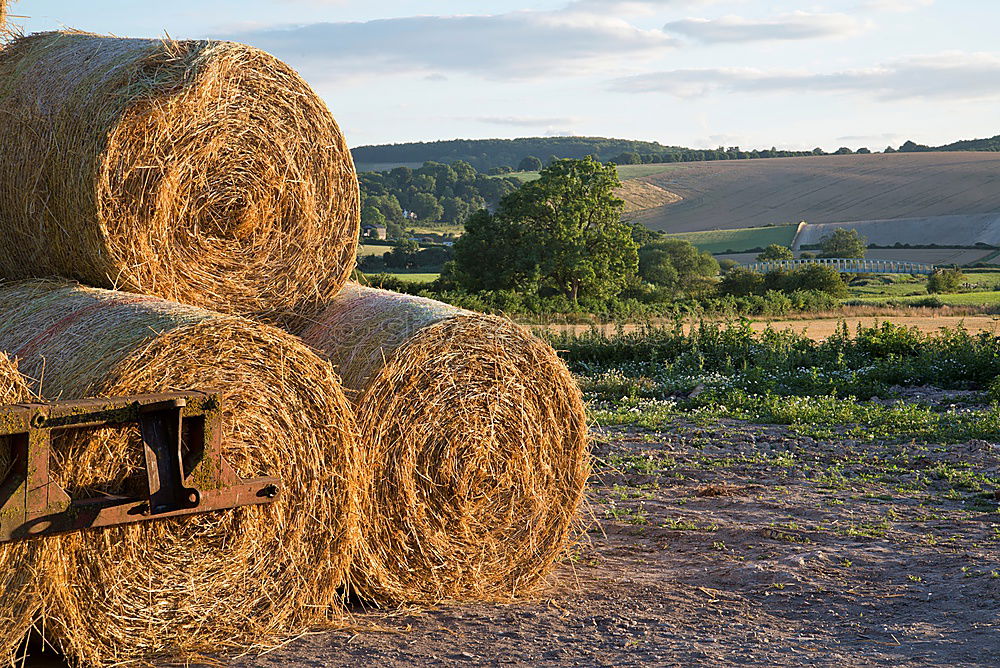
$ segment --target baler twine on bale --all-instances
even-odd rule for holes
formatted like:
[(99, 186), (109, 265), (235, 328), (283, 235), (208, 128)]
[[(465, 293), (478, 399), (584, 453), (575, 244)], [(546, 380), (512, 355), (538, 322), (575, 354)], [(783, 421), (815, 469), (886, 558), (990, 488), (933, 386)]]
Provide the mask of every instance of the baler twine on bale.
[(352, 569), (352, 582), (361, 597), (378, 602), (430, 602), (448, 599), (502, 600), (528, 593), (548, 571), (564, 547), (578, 511), (589, 470), (584, 407), (576, 383), (550, 346), (504, 318), (471, 313), (429, 300), (349, 284), (317, 322), (301, 332), (305, 341), (329, 357), (355, 403), (364, 455), (374, 469), (371, 486), (361, 495), (362, 537)]
[[(18, 663), (20, 650), (35, 621), (39, 618), (41, 605), (36, 585), (37, 577), (38, 544), (34, 542), (20, 542), (0, 545), (0, 665), (14, 665)], [(13, 404), (32, 400), (33, 397), (16, 364), (0, 353), (0, 405)], [(6, 479), (13, 463), (8, 445), (0, 437), (0, 479)]]
[[(284, 490), (274, 504), (39, 539), (44, 637), (77, 663), (101, 665), (190, 657), (197, 652), (215, 652), (236, 645), (259, 645), (315, 624), (338, 605), (357, 531), (357, 492), (368, 470), (359, 459), (353, 413), (330, 366), (292, 336), (264, 325), (161, 300), (43, 280), (0, 285), (0, 349), (20, 358), (21, 371), (47, 400), (199, 389), (219, 391), (224, 403), (224, 455), (241, 477), (277, 476)], [(55, 440), (52, 474), (75, 498), (133, 491), (145, 484), (142, 447), (135, 431), (107, 429)]]
[(305, 313), (337, 292), (354, 269), (360, 217), (357, 175), (345, 139), (325, 104), (291, 68), (258, 49), (235, 43), (112, 38), (72, 32), (47, 32), (14, 39), (0, 54), (0, 274), (9, 279), (65, 277), (94, 286), (148, 294), (230, 314)]

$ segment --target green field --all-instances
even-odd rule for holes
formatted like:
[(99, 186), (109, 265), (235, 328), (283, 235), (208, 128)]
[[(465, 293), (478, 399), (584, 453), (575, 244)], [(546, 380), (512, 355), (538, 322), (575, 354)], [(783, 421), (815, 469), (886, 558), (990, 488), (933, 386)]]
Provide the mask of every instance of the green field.
[(1000, 270), (990, 269), (965, 270), (965, 282), (973, 291), (954, 294), (943, 294), (931, 295), (927, 293), (927, 278), (904, 275), (888, 275), (865, 281), (866, 285), (851, 285), (849, 289), (851, 302), (876, 305), (883, 304), (889, 301), (904, 303), (920, 302), (932, 297), (946, 305), (959, 306), (991, 306), (1000, 304)]
[(358, 246), (357, 254), (359, 257), (366, 256), (377, 256), (381, 257), (383, 254), (392, 250), (392, 246), (371, 244), (363, 244)]
[(657, 164), (629, 165), (622, 165), (617, 168), (620, 180), (625, 180), (634, 179), (663, 173), (676, 166), (676, 163), (661, 163)]
[(752, 228), (736, 229), (712, 230), (674, 234), (667, 236), (689, 241), (700, 249), (715, 254), (720, 254), (728, 252), (740, 252), (755, 248), (763, 248), (771, 244), (790, 246), (794, 239), (798, 225), (783, 225)]
[[(974, 291), (955, 294), (943, 294), (931, 295), (926, 292), (927, 281), (925, 276), (917, 278), (904, 275), (883, 277), (868, 281), (866, 285), (850, 286), (850, 301), (876, 305), (891, 301), (905, 303), (920, 302), (932, 297), (947, 305), (958, 306), (991, 306), (1000, 304), (1000, 270), (990, 269), (965, 270), (965, 281)], [(892, 283), (880, 283), (879, 280), (891, 279)]]
[(441, 273), (389, 273), (388, 275), (406, 282), (420, 283), (433, 281), (440, 277)]
[(464, 225), (460, 224), (436, 223), (424, 223), (407, 228), (417, 235), (438, 236), (454, 235), (457, 236), (464, 233)]
[(933, 297), (945, 305), (954, 306), (989, 306), (1000, 305), (1000, 291), (980, 291), (956, 294), (940, 294), (934, 295), (924, 294), (898, 297), (891, 295), (876, 296), (857, 298), (850, 300), (856, 303), (876, 305), (883, 304), (888, 301), (907, 303), (915, 303)]
[(994, 269), (967, 269), (963, 271), (966, 282), (979, 286), (984, 286), (996, 289), (1000, 289), (1000, 270)]

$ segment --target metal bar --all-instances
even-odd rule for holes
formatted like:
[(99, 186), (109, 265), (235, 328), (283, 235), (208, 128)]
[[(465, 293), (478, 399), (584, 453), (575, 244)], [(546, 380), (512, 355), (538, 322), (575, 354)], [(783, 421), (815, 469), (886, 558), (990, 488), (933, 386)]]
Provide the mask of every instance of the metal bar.
[[(0, 408), (0, 447), (8, 447), (13, 464), (5, 480), (0, 481), (0, 542), (182, 516), (273, 502), (280, 493), (281, 481), (270, 477), (242, 480), (223, 457), (221, 407), (218, 395), (197, 391), (106, 399), (14, 405)], [(56, 432), (99, 427), (117, 427), (138, 424), (143, 444), (147, 493), (140, 497), (104, 496), (96, 498), (72, 499), (50, 477), (51, 437)]]

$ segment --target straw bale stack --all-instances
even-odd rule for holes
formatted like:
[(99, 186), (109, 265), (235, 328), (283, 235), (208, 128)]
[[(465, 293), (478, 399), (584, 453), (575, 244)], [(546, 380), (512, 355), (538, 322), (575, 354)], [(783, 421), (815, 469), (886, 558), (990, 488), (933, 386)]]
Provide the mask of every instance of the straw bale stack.
[[(226, 457), (241, 476), (280, 476), (285, 491), (276, 503), (179, 519), (76, 533), (39, 540), (46, 638), (78, 663), (105, 665), (219, 650), (235, 644), (251, 646), (314, 624), (338, 604), (357, 530), (357, 491), (367, 471), (359, 462), (352, 411), (329, 365), (290, 335), (270, 327), (150, 297), (107, 291), (54, 281), (31, 281), (0, 285), (0, 349), (19, 358), (22, 372), (47, 400), (212, 388), (222, 393), (226, 412), (223, 439)], [(56, 441), (55, 478), (74, 495), (121, 493), (140, 482), (143, 452), (136, 434), (114, 429)]]
[(315, 323), (302, 331), (303, 340), (331, 358), (356, 407), (363, 451), (374, 470), (373, 483), (361, 497), (362, 538), (352, 570), (352, 581), (360, 595), (371, 600), (393, 602), (457, 599), (499, 600), (525, 594), (542, 579), (563, 547), (577, 514), (589, 468), (584, 410), (577, 384), (549, 346), (509, 320), (467, 312), (430, 300), (350, 284)]
[(360, 221), (357, 177), (345, 139), (326, 106), (292, 69), (260, 50), (235, 43), (112, 38), (72, 32), (49, 32), (17, 38), (0, 53), (0, 275), (9, 279), (67, 277), (94, 286), (142, 293), (231, 314), (305, 313), (337, 292), (353, 270)]
[[(38, 554), (38, 543), (22, 542), (0, 545), (0, 663), (14, 664), (25, 638), (40, 614), (41, 604), (34, 584), (37, 576), (35, 571)], [(0, 353), (0, 406), (32, 400), (32, 396), (22, 376), (18, 373), (16, 364)], [(0, 451), (0, 478), (5, 478), (11, 464), (8, 450), (3, 447)]]

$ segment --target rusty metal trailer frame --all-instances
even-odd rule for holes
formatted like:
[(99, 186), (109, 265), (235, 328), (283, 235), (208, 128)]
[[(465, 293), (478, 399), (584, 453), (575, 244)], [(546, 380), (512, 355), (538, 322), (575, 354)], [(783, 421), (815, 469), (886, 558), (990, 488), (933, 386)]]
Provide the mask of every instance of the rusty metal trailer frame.
[[(0, 485), (0, 543), (87, 529), (125, 525), (274, 502), (281, 492), (281, 482), (276, 478), (264, 477), (245, 480), (239, 477), (222, 455), (222, 407), (218, 394), (193, 391), (106, 399), (19, 404), (0, 407), (0, 448), (7, 448), (11, 464)], [(146, 490), (136, 496), (104, 496), (74, 499), (49, 476), (53, 435), (61, 432), (138, 425), (144, 451)]]

